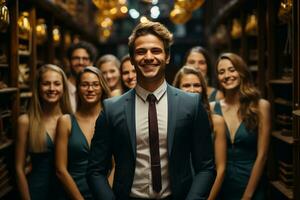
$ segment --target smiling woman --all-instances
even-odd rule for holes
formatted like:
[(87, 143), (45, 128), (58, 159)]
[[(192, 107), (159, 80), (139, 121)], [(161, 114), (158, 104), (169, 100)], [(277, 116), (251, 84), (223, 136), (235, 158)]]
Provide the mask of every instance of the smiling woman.
[(120, 63), (119, 59), (115, 56), (111, 54), (106, 54), (102, 56), (101, 56), (96, 63), (97, 68), (99, 68), (101, 72), (102, 72), (108, 86), (111, 91), (112, 95), (115, 96), (121, 95), (123, 92), (123, 90), (121, 82)]
[[(34, 80), (33, 93), (28, 113), (20, 116), (18, 120), (18, 129), (16, 141), (15, 159), (16, 177), (19, 190), (22, 199), (54, 199), (58, 198), (54, 195), (58, 194), (56, 186), (57, 185), (55, 173), (53, 169), (54, 165), (54, 146), (53, 141), (56, 135), (56, 127), (58, 118), (64, 114), (71, 113), (71, 106), (69, 102), (69, 97), (67, 87), (67, 79), (63, 71), (57, 66), (48, 64), (41, 67), (37, 72), (37, 76)], [(25, 164), (26, 152), (30, 153), (32, 164), (32, 170), (26, 179), (25, 170)]]
[(135, 68), (131, 63), (129, 55), (127, 55), (122, 58), (120, 69), (122, 78), (122, 82), (124, 90), (126, 91), (130, 89), (135, 87), (136, 85), (136, 72)]
[(55, 151), (56, 151), (55, 157), (56, 161), (56, 173), (65, 190), (65, 193), (62, 199), (93, 199), (86, 181), (85, 174), (88, 162), (88, 156), (91, 142), (94, 132), (95, 122), (103, 106), (102, 101), (110, 96), (110, 91), (106, 83), (102, 74), (98, 68), (92, 66), (88, 66), (81, 71), (79, 74), (76, 81), (77, 85), (77, 97), (78, 101), (76, 114), (72, 115), (67, 114), (59, 118), (57, 129), (57, 134)]
[(269, 102), (261, 98), (259, 92), (254, 86), (250, 77), (250, 72), (244, 60), (239, 56), (233, 53), (225, 53), (220, 56), (216, 64), (216, 68), (219, 82), (226, 99), (212, 103), (215, 113), (223, 116), (226, 124), (227, 146), (227, 155), (228, 157), (225, 177), (220, 194), (222, 199), (238, 200), (243, 199), (251, 199), (260, 200), (265, 199), (265, 188), (264, 171), (270, 138), (270, 107)]

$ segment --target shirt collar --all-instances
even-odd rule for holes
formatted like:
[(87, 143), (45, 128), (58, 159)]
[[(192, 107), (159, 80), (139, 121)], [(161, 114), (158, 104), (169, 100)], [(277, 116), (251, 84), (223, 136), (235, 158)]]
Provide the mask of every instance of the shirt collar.
[(165, 93), (167, 89), (167, 84), (165, 80), (164, 81), (154, 92), (152, 92), (148, 91), (143, 88), (139, 85), (137, 84), (135, 88), (137, 96), (138, 95), (145, 103), (147, 99), (147, 97), (148, 95), (152, 93), (155, 97), (156, 97), (157, 101), (161, 101), (160, 100), (163, 96)]
[(72, 94), (76, 92), (76, 86), (74, 86), (69, 80), (67, 81), (69, 92)]

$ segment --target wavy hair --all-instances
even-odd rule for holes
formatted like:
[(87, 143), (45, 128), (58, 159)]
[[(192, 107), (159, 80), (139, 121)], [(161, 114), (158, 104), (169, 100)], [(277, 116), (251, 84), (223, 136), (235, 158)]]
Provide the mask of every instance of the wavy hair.
[[(234, 67), (237, 71), (239, 73), (241, 82), (240, 83), (238, 93), (239, 91), (239, 95), (240, 107), (238, 113), (243, 121), (244, 121), (247, 128), (252, 129), (252, 130), (257, 128), (259, 123), (259, 117), (260, 113), (258, 109), (258, 104), (261, 97), (260, 93), (256, 88), (253, 83), (250, 72), (247, 65), (243, 59), (238, 55), (233, 53), (222, 53), (217, 60), (216, 65), (216, 72), (219, 61), (223, 59), (227, 59), (230, 60)], [(225, 89), (221, 87), (221, 89), (224, 93), (226, 97), (226, 90), (224, 90)]]
[(138, 37), (143, 36), (150, 34), (154, 35), (160, 39), (163, 42), (165, 51), (167, 56), (171, 55), (170, 54), (170, 48), (173, 42), (173, 36), (169, 30), (162, 24), (158, 22), (146, 21), (148, 22), (143, 22), (137, 25), (132, 32), (133, 33), (129, 36), (129, 40), (128, 44), (129, 48), (129, 53), (132, 60), (134, 56), (134, 51), (135, 41)]
[(52, 71), (56, 72), (61, 75), (62, 79), (63, 87), (63, 93), (61, 98), (59, 102), (61, 110), (63, 114), (72, 113), (71, 105), (70, 103), (67, 82), (67, 78), (63, 70), (59, 67), (55, 65), (51, 64), (45, 64), (38, 69), (36, 76), (33, 83), (32, 96), (29, 107), (28, 111), (29, 121), (29, 143), (28, 141), (29, 150), (33, 152), (42, 152), (46, 150), (46, 134), (45, 125), (42, 120), (42, 116), (45, 108), (43, 107), (45, 106), (39, 92), (40, 86), (42, 79), (43, 74), (48, 71)]

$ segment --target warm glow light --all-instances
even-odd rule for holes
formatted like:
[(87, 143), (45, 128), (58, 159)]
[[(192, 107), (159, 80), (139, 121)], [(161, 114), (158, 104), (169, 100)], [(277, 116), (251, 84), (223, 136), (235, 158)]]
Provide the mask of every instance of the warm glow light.
[(109, 37), (111, 35), (111, 31), (108, 29), (104, 29), (103, 32), (103, 36), (105, 37)]
[(128, 2), (125, 0), (119, 0), (118, 3), (122, 5), (126, 4)]
[(117, 12), (117, 8), (115, 7), (110, 9), (110, 13), (111, 15), (115, 15)]
[(148, 17), (143, 16), (140, 18), (140, 22), (143, 23), (150, 21), (146, 18)]
[(120, 9), (120, 11), (124, 14), (126, 14), (128, 12), (128, 8), (126, 6), (122, 6)]
[(110, 18), (106, 17), (101, 23), (101, 27), (103, 28), (107, 28), (112, 26), (113, 24), (112, 18), (111, 20)]
[(60, 43), (61, 37), (60, 31), (58, 27), (56, 26), (55, 26), (52, 31), (52, 36), (54, 44), (54, 45), (58, 45)]

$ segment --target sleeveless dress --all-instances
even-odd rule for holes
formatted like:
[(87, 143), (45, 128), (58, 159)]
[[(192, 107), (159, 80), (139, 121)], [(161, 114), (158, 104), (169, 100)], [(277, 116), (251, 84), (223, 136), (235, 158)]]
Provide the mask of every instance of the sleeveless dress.
[(213, 88), (213, 90), (208, 97), (208, 101), (211, 102), (216, 101), (216, 97), (218, 90), (215, 88)]
[[(228, 128), (226, 123), (227, 156), (227, 161), (225, 177), (218, 199), (225, 200), (240, 200), (245, 190), (249, 180), (251, 173), (257, 154), (257, 133), (252, 131), (248, 130), (242, 121), (235, 134), (233, 143), (231, 142), (230, 135)], [(265, 178), (263, 175), (252, 198), (254, 200), (261, 200), (265, 199), (264, 187), (265, 185)], [(214, 112), (219, 115), (223, 116), (220, 103), (221, 102), (217, 101), (214, 108)]]
[(71, 119), (71, 133), (69, 137), (68, 148), (68, 171), (72, 177), (85, 200), (89, 200), (93, 199), (86, 179), (86, 173), (88, 164), (89, 146), (85, 136), (80, 127), (74, 115), (70, 115)]
[(28, 174), (27, 178), (30, 195), (32, 200), (48, 200), (56, 199), (56, 195), (58, 194), (58, 181), (56, 177), (54, 166), (54, 145), (49, 135), (46, 133), (46, 145), (47, 149), (45, 152), (39, 153), (29, 152), (31, 158), (32, 168), (31, 172)]

